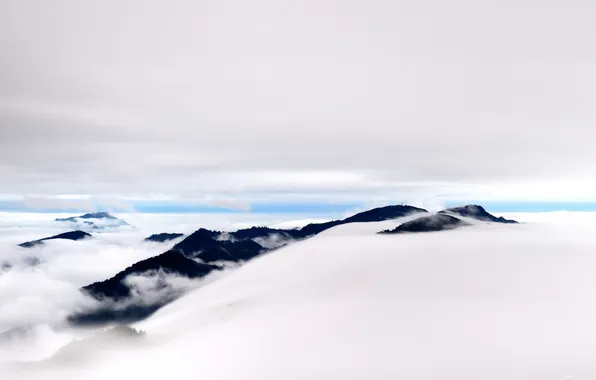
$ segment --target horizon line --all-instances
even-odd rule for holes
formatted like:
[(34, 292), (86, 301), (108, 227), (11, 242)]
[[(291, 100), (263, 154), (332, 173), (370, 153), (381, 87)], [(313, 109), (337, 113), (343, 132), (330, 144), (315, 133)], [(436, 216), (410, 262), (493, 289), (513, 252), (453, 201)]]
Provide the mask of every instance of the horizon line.
[(365, 202), (327, 203), (320, 202), (300, 203), (255, 203), (247, 210), (243, 210), (186, 202), (164, 201), (152, 201), (130, 202), (130, 209), (98, 207), (92, 210), (87, 207), (50, 208), (40, 208), (30, 207), (18, 201), (0, 201), (0, 212), (59, 214), (99, 212), (105, 211), (117, 213), (177, 214), (198, 213), (213, 214), (228, 213), (253, 214), (329, 214), (347, 213), (358, 210), (366, 210), (389, 205), (408, 205), (432, 210), (436, 209), (455, 207), (470, 204), (480, 205), (490, 212), (511, 213), (521, 212), (530, 213), (565, 211), (574, 212), (596, 212), (596, 201), (512, 201), (490, 200), (448, 200), (443, 202), (442, 207), (425, 207), (416, 203), (400, 202), (389, 202), (373, 205)]

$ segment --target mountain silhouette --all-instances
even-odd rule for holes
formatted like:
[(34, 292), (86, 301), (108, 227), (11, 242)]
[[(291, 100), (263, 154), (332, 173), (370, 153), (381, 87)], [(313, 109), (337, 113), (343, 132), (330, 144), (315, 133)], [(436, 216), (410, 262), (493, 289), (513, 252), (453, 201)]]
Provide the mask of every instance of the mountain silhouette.
[(27, 242), (19, 244), (20, 247), (26, 248), (30, 248), (44, 243), (45, 241), (59, 239), (71, 240), (75, 241), (91, 237), (89, 233), (83, 231), (78, 230), (72, 231), (41, 239)]
[(469, 224), (459, 219), (450, 215), (440, 214), (433, 214), (435, 215), (424, 216), (401, 224), (396, 228), (379, 232), (379, 234), (389, 234), (410, 233), (429, 232), (433, 232), (453, 229), (459, 227), (464, 226)]
[(116, 220), (120, 220), (107, 212), (97, 212), (95, 213), (87, 213), (83, 215), (71, 217), (63, 218), (58, 218), (54, 220), (59, 221), (77, 222), (80, 219), (101, 219)]
[(517, 222), (513, 220), (509, 220), (502, 217), (497, 217), (487, 212), (482, 206), (476, 205), (467, 205), (465, 206), (451, 208), (440, 211), (436, 214), (422, 217), (406, 222), (391, 230), (380, 231), (380, 234), (393, 234), (409, 232), (433, 232), (453, 229), (471, 224), (459, 218), (460, 217), (475, 219), (475, 220), (495, 223), (516, 224)]
[(154, 234), (144, 239), (144, 241), (153, 242), (157, 242), (161, 243), (177, 239), (178, 238), (184, 236), (184, 234), (180, 233), (157, 233), (159, 234)]
[[(109, 322), (128, 323), (144, 319), (166, 304), (179, 297), (181, 293), (175, 289), (163, 294), (162, 298), (155, 299), (150, 302), (142, 299), (134, 299), (133, 290), (130, 285), (125, 282), (126, 278), (133, 275), (144, 276), (157, 273), (168, 275), (182, 276), (191, 279), (196, 279), (204, 277), (214, 271), (221, 270), (221, 267), (197, 262), (187, 258), (177, 251), (168, 251), (162, 254), (136, 263), (107, 280), (91, 284), (82, 288), (83, 293), (101, 302), (100, 306), (94, 309), (82, 311), (68, 317), (69, 322), (76, 325), (85, 325), (104, 324)], [(163, 288), (167, 287), (167, 282), (163, 282)]]
[(407, 205), (393, 205), (376, 208), (358, 213), (342, 220), (336, 220), (320, 223), (311, 223), (301, 228), (293, 229), (274, 229), (266, 227), (254, 227), (247, 229), (238, 230), (229, 234), (232, 238), (245, 239), (265, 238), (275, 234), (287, 239), (304, 239), (318, 234), (328, 229), (341, 225), (349, 223), (354, 223), (375, 222), (396, 219), (418, 213), (427, 213), (427, 210)]
[(519, 222), (513, 220), (509, 220), (502, 217), (497, 217), (487, 212), (482, 206), (478, 205), (466, 205), (461, 207), (449, 208), (441, 211), (438, 213), (445, 214), (453, 214), (465, 217), (473, 218), (477, 220), (496, 223), (515, 224)]
[(106, 212), (96, 212), (94, 213), (88, 213), (78, 216), (63, 218), (58, 218), (54, 220), (57, 222), (75, 224), (79, 229), (88, 230), (95, 230), (110, 229), (127, 226), (131, 226), (128, 223)]

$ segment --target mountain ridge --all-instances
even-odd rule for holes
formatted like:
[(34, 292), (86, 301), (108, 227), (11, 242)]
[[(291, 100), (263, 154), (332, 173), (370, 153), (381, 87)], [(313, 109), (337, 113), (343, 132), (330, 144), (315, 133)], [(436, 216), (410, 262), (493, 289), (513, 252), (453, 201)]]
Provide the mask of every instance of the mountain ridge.
[(472, 204), (468, 204), (468, 205), (444, 209), (437, 213), (444, 214), (455, 214), (464, 217), (468, 217), (473, 218), (477, 220), (496, 223), (515, 224), (519, 223), (517, 221), (513, 220), (506, 219), (502, 217), (496, 217), (485, 210), (483, 206)]
[(55, 221), (62, 223), (68, 223), (72, 225), (76, 225), (78, 229), (87, 230), (98, 230), (111, 229), (129, 226), (131, 225), (125, 221), (114, 216), (107, 212), (95, 212), (93, 213), (88, 213), (81, 215), (63, 218), (56, 218)]
[(68, 240), (76, 241), (91, 237), (92, 235), (84, 231), (78, 230), (74, 230), (76, 231), (71, 231), (44, 238), (23, 243), (17, 245), (24, 248), (30, 248), (39, 245), (44, 244), (44, 241), (61, 239)]
[[(109, 279), (85, 286), (81, 290), (88, 295), (96, 299), (108, 298), (116, 302), (131, 296), (131, 290), (123, 281), (130, 275), (141, 275), (150, 271), (161, 271), (167, 274), (173, 274), (190, 278), (200, 278), (216, 270), (221, 270), (228, 263), (241, 264), (267, 252), (272, 252), (275, 248), (266, 248), (255, 240), (276, 236), (282, 236), (290, 241), (296, 241), (306, 239), (336, 226), (352, 223), (364, 223), (385, 221), (420, 213), (420, 218), (402, 223), (394, 229), (379, 232), (379, 234), (392, 234), (410, 232), (430, 232), (451, 229), (470, 224), (450, 214), (456, 208), (443, 210), (435, 214), (430, 214), (427, 210), (405, 205), (379, 207), (361, 212), (341, 220), (334, 220), (322, 223), (313, 223), (297, 229), (278, 229), (266, 227), (252, 227), (227, 233), (200, 228), (176, 244), (169, 250), (161, 254), (134, 264)], [(85, 315), (73, 316), (70, 321), (82, 323), (103, 323), (113, 321), (136, 321), (144, 318), (172, 300), (166, 299), (151, 305), (133, 304), (124, 310), (106, 308), (89, 312)], [(490, 214), (480, 206), (468, 205), (463, 207), (462, 213), (475, 214), (478, 220), (494, 220), (498, 223), (517, 223)]]
[(184, 234), (180, 233), (155, 233), (157, 234), (153, 234), (148, 237), (144, 239), (144, 241), (151, 242), (155, 242), (162, 243), (177, 239), (184, 236)]

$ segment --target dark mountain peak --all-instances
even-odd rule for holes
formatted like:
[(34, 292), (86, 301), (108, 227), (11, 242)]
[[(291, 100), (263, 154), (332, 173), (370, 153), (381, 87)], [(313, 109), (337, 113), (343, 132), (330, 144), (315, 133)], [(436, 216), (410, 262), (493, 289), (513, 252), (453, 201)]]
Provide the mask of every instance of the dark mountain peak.
[(230, 234), (236, 234), (240, 235), (244, 234), (251, 235), (253, 234), (259, 236), (263, 234), (272, 232), (277, 231), (284, 231), (282, 230), (275, 229), (265, 226), (251, 226), (253, 227), (242, 229), (240, 229)]
[(497, 217), (487, 212), (482, 206), (470, 204), (468, 205), (446, 209), (439, 212), (441, 214), (454, 214), (459, 215), (465, 217), (473, 218), (481, 221), (485, 221), (497, 223), (502, 223), (511, 224), (518, 223), (514, 220), (509, 220), (502, 217)]
[[(216, 240), (222, 233), (201, 228), (193, 233), (177, 244), (170, 250), (162, 254), (136, 263), (107, 280), (91, 284), (81, 289), (87, 294), (99, 300), (107, 299), (113, 301), (96, 309), (79, 313), (70, 317), (69, 321), (76, 324), (103, 324), (111, 322), (133, 322), (143, 319), (182, 294), (184, 290), (168, 289), (167, 278), (162, 274), (171, 274), (194, 279), (203, 277), (214, 271), (223, 267), (207, 264), (221, 261), (238, 263), (252, 259), (264, 251), (263, 247), (251, 239), (234, 241), (224, 240)], [(148, 304), (142, 300), (136, 300), (131, 288), (125, 280), (128, 276), (145, 274), (152, 273), (152, 277), (157, 275), (158, 287), (157, 292), (167, 289), (165, 296), (161, 294), (155, 302)], [(113, 302), (127, 300), (127, 305), (123, 308), (113, 306)]]
[(202, 228), (190, 235), (173, 247), (172, 251), (178, 252), (189, 258), (198, 259), (207, 263), (211, 262), (224, 261), (238, 262), (248, 260), (258, 255), (264, 251), (263, 247), (250, 238), (257, 235), (264, 230), (259, 229), (248, 231), (240, 231), (240, 234), (235, 235), (235, 232), (229, 235), (235, 240), (218, 240), (222, 233)]
[(378, 232), (382, 234), (417, 233), (418, 232), (432, 232), (455, 229), (459, 227), (468, 225), (469, 224), (455, 217), (441, 213), (425, 216), (403, 223), (394, 229)]
[(20, 244), (19, 245), (20, 247), (29, 248), (43, 243), (48, 240), (63, 239), (76, 241), (90, 237), (92, 236), (88, 233), (80, 230), (71, 231), (45, 238)]
[(389, 206), (379, 207), (356, 214), (343, 220), (343, 223), (360, 222), (372, 222), (383, 221), (403, 217), (417, 213), (427, 213), (428, 211), (424, 209), (406, 205), (391, 205)]
[(110, 219), (114, 220), (119, 219), (112, 215), (107, 212), (97, 212), (93, 213), (87, 213), (79, 217), (79, 218), (84, 219)]
[(304, 238), (312, 236), (320, 233), (326, 230), (345, 223), (341, 220), (332, 220), (332, 221), (321, 223), (312, 223), (305, 226), (298, 230), (290, 230), (295, 238)]
[(80, 240), (91, 236), (92, 235), (88, 233), (80, 230), (74, 230), (76, 231), (71, 231), (67, 232), (48, 238), (49, 239), (63, 239), (76, 240)]
[(251, 226), (253, 227), (237, 230), (237, 232), (242, 231), (264, 231), (273, 230), (269, 227), (265, 226)]
[(182, 254), (189, 255), (195, 252), (209, 248), (217, 244), (217, 238), (222, 234), (219, 232), (201, 228), (194, 232), (173, 247), (173, 250), (182, 253)]
[(230, 241), (219, 241), (215, 244), (209, 247), (197, 251), (188, 256), (206, 263), (213, 263), (223, 261), (238, 263), (247, 261), (257, 256), (266, 250), (261, 245), (250, 239), (244, 239), (246, 240)]
[(289, 230), (287, 231), (293, 238), (304, 238), (315, 235), (333, 227), (349, 223), (374, 222), (389, 220), (407, 216), (416, 213), (425, 213), (428, 211), (423, 209), (405, 205), (393, 205), (389, 206), (379, 207), (359, 213), (342, 220), (335, 220), (323, 223), (317, 223), (309, 224), (298, 230)]
[(141, 275), (147, 272), (160, 270), (165, 273), (183, 276), (190, 278), (197, 278), (202, 277), (208, 274), (212, 271), (220, 268), (216, 266), (206, 264), (198, 263), (186, 257), (178, 252), (170, 250), (162, 254), (138, 262), (118, 273), (113, 277), (104, 281), (94, 283), (83, 288), (84, 291), (96, 298), (100, 298), (108, 297), (116, 299), (125, 298), (130, 296), (130, 289), (121, 281), (130, 275)]
[(69, 217), (65, 218), (57, 218), (56, 221), (76, 221), (79, 219), (104, 219), (115, 220), (119, 219), (112, 215), (107, 212), (97, 212), (93, 213), (88, 213), (78, 216)]
[(488, 212), (480, 205), (469, 204), (467, 205), (457, 207), (449, 208), (443, 211), (447, 211), (457, 213), (463, 215), (475, 216), (488, 214)]
[(95, 213), (88, 213), (83, 215), (56, 219), (57, 222), (67, 222), (75, 225), (79, 228), (85, 230), (100, 230), (117, 228), (127, 226), (131, 226), (123, 220), (117, 218), (106, 212), (97, 212)]
[[(73, 324), (104, 324), (114, 322), (132, 322), (144, 319), (166, 304), (174, 300), (183, 293), (178, 290), (174, 289), (165, 293), (158, 299), (148, 302), (142, 299), (133, 299), (133, 293), (124, 280), (130, 275), (143, 275), (154, 272), (159, 276), (165, 274), (182, 276), (193, 279), (201, 278), (216, 270), (220, 271), (221, 267), (197, 262), (187, 258), (179, 252), (170, 250), (162, 254), (136, 263), (107, 280), (91, 284), (81, 289), (84, 293), (98, 300), (108, 300), (107, 304), (100, 305), (98, 308), (77, 313), (67, 319)], [(127, 300), (123, 307), (113, 306), (115, 302)], [(167, 288), (167, 281), (163, 279), (161, 287)]]
[(221, 232), (217, 231), (209, 230), (204, 228), (200, 228), (188, 236), (185, 240), (212, 240), (216, 239), (220, 234), (221, 236)]
[(183, 236), (185, 235), (181, 233), (157, 233), (159, 234), (154, 234), (144, 239), (145, 241), (154, 242), (159, 242), (161, 243), (173, 240)]
[[(229, 233), (229, 236), (233, 239), (247, 239), (266, 238), (275, 234), (280, 235), (286, 239), (302, 239), (313, 236), (333, 227), (344, 224), (358, 222), (375, 222), (398, 218), (417, 213), (426, 213), (428, 210), (406, 205), (392, 205), (372, 209), (354, 215), (342, 220), (336, 220), (320, 223), (311, 223), (301, 228), (293, 229), (278, 229), (262, 226), (256, 226)], [(209, 233), (203, 236), (210, 237)]]
[(276, 229), (263, 226), (258, 226), (245, 229), (241, 229), (234, 232), (229, 233), (229, 236), (233, 239), (251, 239), (265, 237), (275, 234), (282, 235), (287, 237), (291, 237), (293, 230)]

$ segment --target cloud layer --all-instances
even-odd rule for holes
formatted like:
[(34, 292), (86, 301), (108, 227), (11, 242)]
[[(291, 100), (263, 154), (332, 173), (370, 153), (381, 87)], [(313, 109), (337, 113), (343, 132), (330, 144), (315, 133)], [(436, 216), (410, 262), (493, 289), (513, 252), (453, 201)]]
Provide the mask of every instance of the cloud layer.
[[(68, 329), (65, 325), (66, 318), (74, 314), (115, 306), (108, 301), (101, 302), (82, 295), (78, 290), (83, 286), (110, 278), (134, 263), (167, 251), (176, 242), (160, 243), (143, 242), (145, 238), (155, 232), (174, 231), (188, 234), (201, 227), (223, 230), (234, 230), (253, 225), (272, 224), (290, 220), (288, 215), (265, 215), (243, 214), (221, 215), (205, 214), (177, 215), (117, 214), (131, 224), (133, 228), (110, 229), (109, 232), (93, 231), (91, 238), (79, 241), (53, 240), (32, 248), (17, 247), (22, 242), (39, 239), (67, 231), (70, 227), (54, 221), (55, 217), (65, 217), (58, 214), (0, 213), (0, 361), (21, 360), (39, 360), (47, 357), (74, 338), (88, 335), (89, 331)], [(146, 273), (142, 276), (131, 277), (127, 279), (133, 287), (132, 297), (116, 304), (119, 309), (132, 304), (154, 304), (179, 295), (187, 290), (218, 278), (222, 274), (216, 273), (198, 282), (162, 273)], [(300, 225), (299, 220), (291, 225)]]
[(115, 341), (102, 348), (88, 345), (86, 359), (68, 363), (49, 361), (42, 365), (0, 369), (2, 374), (28, 379), (104, 378), (138, 376), (149, 379), (161, 377), (165, 373), (178, 379), (194, 379), (199, 372), (204, 379), (236, 378), (257, 379), (301, 378), (326, 379), (339, 377), (348, 379), (393, 378), (434, 379), (439, 372), (444, 379), (480, 378), (493, 379), (589, 378), (594, 376), (592, 354), (596, 339), (592, 327), (596, 312), (593, 302), (596, 241), (593, 234), (594, 219), (581, 218), (581, 224), (569, 214), (570, 224), (559, 215), (555, 223), (510, 225), (478, 225), (447, 232), (393, 236), (374, 235), (367, 224), (361, 232), (354, 225), (295, 244), (257, 259), (169, 305), (136, 327), (146, 331), (146, 341), (139, 346), (126, 347)]
[[(235, 0), (159, 4), (136, 0), (103, 2), (93, 5), (67, 0), (30, 7), (20, 1), (7, 0), (0, 5), (0, 45), (5, 53), (0, 68), (0, 176), (5, 194), (180, 194), (187, 197), (224, 196), (264, 197), (273, 192), (289, 195), (318, 193), (332, 199), (346, 191), (387, 198), (402, 193), (416, 193), (407, 187), (421, 182), (431, 196), (464, 191), (469, 183), (507, 186), (518, 178), (529, 183), (513, 192), (557, 196), (552, 187), (536, 185), (539, 181), (583, 180), (590, 169), (585, 163), (595, 161), (593, 142), (596, 43), (592, 20), (596, 5), (589, 1), (479, 1), (367, 2), (326, 0), (286, 3), (264, 0), (248, 3)], [(585, 195), (593, 194), (596, 187), (592, 182)]]
[[(63, 327), (66, 317), (75, 311), (97, 306), (95, 302), (79, 293), (79, 288), (93, 282), (106, 279), (135, 262), (158, 254), (166, 250), (165, 246), (143, 243), (145, 232), (141, 229), (109, 233), (95, 232), (92, 238), (79, 241), (53, 240), (32, 248), (20, 248), (17, 244), (33, 239), (38, 239), (64, 231), (69, 228), (53, 221), (54, 215), (17, 215), (0, 216), (0, 356), (2, 360), (19, 359), (39, 359), (45, 357), (77, 335)], [(13, 331), (7, 336), (2, 334), (9, 330)]]

